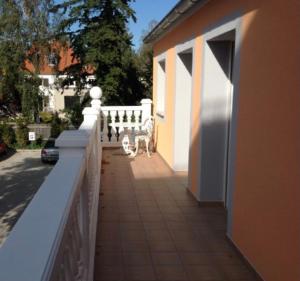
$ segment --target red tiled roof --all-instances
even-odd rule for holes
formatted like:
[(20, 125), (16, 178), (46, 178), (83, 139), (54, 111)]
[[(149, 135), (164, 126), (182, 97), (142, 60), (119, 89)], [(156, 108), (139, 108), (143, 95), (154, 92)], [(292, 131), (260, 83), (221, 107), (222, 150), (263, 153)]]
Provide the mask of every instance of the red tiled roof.
[[(58, 43), (54, 45), (53, 50), (56, 54), (58, 51), (59, 58), (58, 62), (58, 66), (53, 66), (49, 65), (47, 56), (45, 55), (43, 58), (43, 62), (41, 66), (40, 73), (38, 74), (47, 75), (55, 74), (58, 72), (62, 72), (67, 68), (72, 65), (76, 64), (79, 61), (75, 58), (73, 58), (73, 52), (72, 48), (68, 47), (63, 47)], [(25, 69), (31, 72), (34, 72), (34, 66), (29, 60), (25, 60)], [(94, 71), (93, 71), (92, 67), (87, 67), (87, 72), (92, 75)]]

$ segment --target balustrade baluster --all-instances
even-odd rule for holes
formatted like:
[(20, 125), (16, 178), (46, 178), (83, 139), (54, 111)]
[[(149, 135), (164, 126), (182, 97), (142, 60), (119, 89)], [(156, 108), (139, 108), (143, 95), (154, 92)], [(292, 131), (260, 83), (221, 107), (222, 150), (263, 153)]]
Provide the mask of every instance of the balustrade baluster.
[(83, 267), (84, 269), (83, 261), (83, 257), (82, 238), (82, 234), (80, 230), (79, 220), (80, 214), (79, 215), (80, 210), (79, 206), (79, 202), (77, 202), (75, 210), (74, 221), (74, 243), (76, 248), (75, 249), (75, 256), (76, 266), (78, 269), (77, 275), (79, 278), (83, 276)]
[(76, 253), (76, 249), (77, 245), (75, 245), (74, 227), (74, 215), (71, 216), (73, 217), (70, 224), (69, 237), (68, 236), (69, 243), (69, 247), (70, 251), (69, 258), (70, 263), (71, 273), (72, 276), (76, 276), (78, 268), (77, 267), (77, 262), (76, 257), (77, 259)]
[(118, 111), (119, 119), (119, 124), (120, 122), (119, 131), (119, 135), (118, 140), (119, 142), (122, 141), (122, 140), (124, 136), (124, 127), (123, 123), (124, 123), (125, 112), (124, 110), (120, 110)]
[(133, 120), (134, 116), (133, 114), (133, 110), (126, 110), (126, 116), (128, 125), (127, 130), (130, 143), (131, 141), (132, 143), (132, 127), (134, 127)]
[(82, 250), (83, 254), (82, 259), (83, 257), (84, 269), (88, 268), (88, 264), (90, 261), (90, 248), (91, 247), (87, 246), (90, 242), (90, 222), (91, 220), (89, 206), (89, 196), (88, 191), (89, 193), (90, 176), (88, 173), (90, 167), (87, 163), (85, 175), (83, 180), (80, 195), (79, 211), (80, 217), (79, 216), (80, 221), (80, 225), (82, 230), (81, 235), (83, 247)]
[(64, 252), (63, 265), (64, 263), (63, 272), (64, 270), (65, 280), (67, 281), (71, 281), (72, 275), (70, 260), (70, 257), (68, 245), (68, 241), (66, 241), (66, 248)]
[(139, 128), (140, 126), (140, 117), (141, 111), (139, 110), (135, 110), (134, 113), (135, 120), (135, 124), (134, 128), (136, 132), (137, 131), (141, 128)]
[(109, 142), (114, 143), (118, 142), (117, 141), (117, 138), (116, 133), (117, 133), (115, 124), (116, 122), (117, 111), (116, 110), (112, 110), (110, 111), (111, 121), (111, 141)]
[(133, 111), (131, 110), (126, 110), (126, 113), (127, 123), (131, 125), (130, 126), (133, 126), (130, 124), (132, 124), (133, 115)]
[(102, 142), (107, 143), (109, 142), (108, 133), (108, 110), (102, 110), (103, 126), (103, 128), (101, 132), (101, 138)]
[(61, 281), (65, 281), (64, 273), (63, 266), (62, 264), (60, 267), (59, 274), (58, 272), (59, 275), (58, 280)]

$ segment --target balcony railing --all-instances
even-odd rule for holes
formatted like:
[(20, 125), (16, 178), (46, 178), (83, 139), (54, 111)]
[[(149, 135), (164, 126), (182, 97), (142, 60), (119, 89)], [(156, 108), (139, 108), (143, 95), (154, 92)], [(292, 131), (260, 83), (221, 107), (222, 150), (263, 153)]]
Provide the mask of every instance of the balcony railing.
[[(127, 118), (127, 127), (137, 128), (151, 113), (151, 100), (144, 100), (141, 106), (125, 107), (101, 107), (100, 94), (94, 87), (91, 91), (92, 106), (83, 110), (84, 120), (79, 129), (72, 131), (64, 131), (55, 142), (60, 151), (60, 159), (46, 179), (24, 212), (0, 250), (0, 280), (11, 281), (68, 281), (81, 280), (88, 281), (93, 280), (95, 243), (98, 209), (102, 151), (101, 137), (104, 146), (113, 146), (120, 145), (124, 127), (122, 123)], [(130, 118), (130, 114), (136, 117)]]
[(102, 143), (104, 147), (109, 147), (120, 146), (126, 129), (130, 135), (133, 130), (139, 130), (145, 120), (151, 116), (151, 107), (152, 101), (149, 99), (143, 99), (140, 106), (105, 106), (101, 107), (101, 116), (102, 120), (101, 127), (101, 137)]

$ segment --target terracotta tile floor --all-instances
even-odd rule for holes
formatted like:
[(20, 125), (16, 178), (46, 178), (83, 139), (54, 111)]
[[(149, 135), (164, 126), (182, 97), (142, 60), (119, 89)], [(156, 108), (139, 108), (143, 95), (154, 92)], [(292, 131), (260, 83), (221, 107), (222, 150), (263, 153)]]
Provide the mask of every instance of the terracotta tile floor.
[(200, 207), (195, 200), (185, 189), (187, 182), (187, 177), (183, 174), (174, 175), (159, 156), (154, 154), (150, 160), (144, 155), (140, 155), (134, 159), (124, 156), (119, 149), (103, 151), (103, 172), (101, 180), (101, 188), (95, 262), (95, 281), (106, 280), (118, 281), (167, 280), (173, 281), (196, 280), (252, 281), (256, 279), (226, 240), (225, 233), (226, 219), (224, 209), (219, 207)]

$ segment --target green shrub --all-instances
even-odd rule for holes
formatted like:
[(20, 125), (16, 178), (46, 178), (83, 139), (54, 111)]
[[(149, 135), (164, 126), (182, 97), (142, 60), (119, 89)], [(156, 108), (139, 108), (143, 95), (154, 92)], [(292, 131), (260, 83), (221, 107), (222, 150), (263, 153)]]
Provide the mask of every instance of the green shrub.
[(56, 138), (58, 137), (61, 132), (61, 126), (59, 124), (55, 123), (54, 123), (50, 126), (52, 126), (51, 129), (51, 137)]
[(39, 115), (41, 119), (42, 123), (51, 123), (53, 119), (53, 114), (49, 112), (40, 112)]
[(43, 140), (41, 136), (40, 136), (35, 140), (37, 141), (35, 141), (37, 146), (41, 146), (43, 144)]
[(78, 128), (81, 124), (83, 122), (82, 107), (78, 102), (77, 104), (73, 105), (74, 106), (70, 109), (65, 109), (64, 111), (66, 115), (66, 117), (69, 121), (70, 124), (76, 128)]
[(0, 132), (1, 130), (1, 138), (6, 145), (8, 146), (12, 146), (12, 145), (15, 141), (15, 133), (12, 127), (13, 126), (11, 126), (7, 124), (2, 124), (1, 127)]
[(51, 137), (56, 138), (60, 135), (61, 132), (67, 128), (67, 124), (60, 119), (57, 113), (55, 114), (54, 115), (51, 124)]
[(28, 130), (26, 121), (24, 119), (20, 118), (17, 121), (16, 137), (17, 145), (20, 147), (26, 147), (29, 141), (28, 140), (28, 134), (29, 130)]
[(35, 141), (31, 141), (30, 144), (27, 145), (26, 148), (31, 149), (40, 149), (44, 147), (45, 143), (41, 137), (38, 137)]

